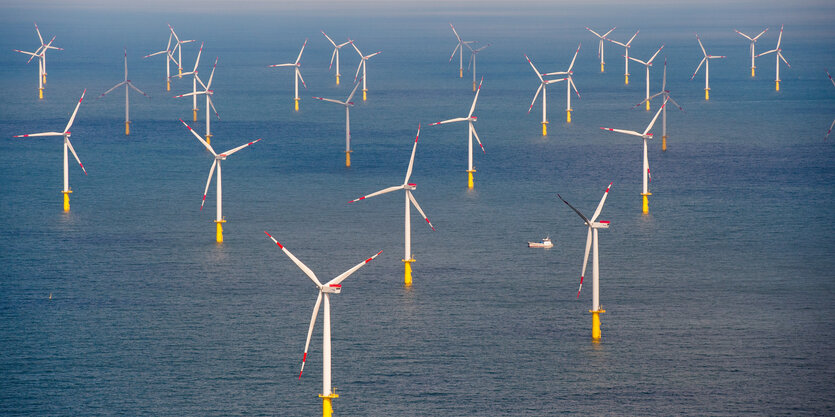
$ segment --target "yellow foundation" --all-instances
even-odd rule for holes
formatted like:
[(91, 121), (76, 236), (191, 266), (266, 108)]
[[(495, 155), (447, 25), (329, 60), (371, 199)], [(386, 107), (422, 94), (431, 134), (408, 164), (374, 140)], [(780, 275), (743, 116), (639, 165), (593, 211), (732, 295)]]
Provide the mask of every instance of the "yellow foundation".
[(567, 123), (571, 123), (571, 111), (573, 110), (567, 110), (566, 113), (566, 121)]
[(181, 78), (182, 78), (182, 68), (178, 68), (178, 77)]
[(601, 64), (601, 73), (605, 72), (604, 71), (604, 65), (605, 65), (602, 61)]
[(709, 100), (709, 91), (710, 89), (708, 88), (706, 89), (705, 90), (705, 99), (706, 101)]
[(477, 171), (473, 169), (474, 170), (467, 170), (468, 174), (468, 187), (469, 189), (473, 189), (474, 188), (473, 173), (475, 173)]
[(43, 99), (43, 88), (39, 88), (39, 99)]
[(172, 90), (170, 88), (170, 80), (167, 80), (166, 85), (167, 83), (167, 88), (166, 86), (167, 91), (168, 91)]
[(755, 77), (755, 67), (751, 67), (751, 77)]
[(775, 83), (775, 90), (778, 91), (780, 90), (780, 82), (778, 79)]
[(350, 167), (351, 165), (351, 159), (350, 155), (352, 151), (346, 151), (346, 157), (345, 161), (346, 167)]
[(199, 109), (195, 108), (194, 110), (193, 108), (193, 121), (196, 122), (197, 120), (197, 113)]
[(643, 193), (641, 194), (642, 198), (642, 214), (646, 215), (647, 214), (649, 213), (648, 198), (648, 196), (652, 195), (652, 193)]
[(66, 213), (70, 211), (70, 201), (69, 194), (72, 193), (72, 189), (68, 191), (62, 191), (63, 195), (63, 209)]
[(600, 310), (596, 311), (590, 310), (589, 312), (593, 314), (593, 319), (592, 338), (594, 342), (598, 342), (602, 339), (601, 327), (601, 323), (599, 315), (605, 313), (605, 310)]
[(404, 285), (407, 286), (411, 286), (412, 284), (412, 272), (411, 263), (416, 261), (413, 257), (412, 259), (407, 260), (403, 259), (404, 265)]
[(336, 75), (336, 85), (339, 85), (340, 83), (340, 75)]
[(212, 135), (210, 134), (206, 135), (206, 139), (205, 137), (207, 143), (209, 144), (211, 143), (211, 139)]
[(548, 122), (542, 122), (542, 135), (545, 136), (547, 135), (547, 126)]
[(459, 69), (459, 78), (463, 78), (463, 69)]
[(477, 82), (473, 82), (473, 92), (475, 92), (477, 88), (476, 83)]
[(363, 89), (363, 101), (366, 101), (367, 99), (367, 89)]
[(662, 137), (662, 151), (666, 151), (667, 149), (667, 141), (666, 143), (667, 136), (665, 135), (663, 136)]
[(650, 102), (648, 99), (646, 102), (646, 111), (649, 111), (650, 109)]
[(629, 83), (629, 74), (625, 74), (625, 84), (628, 85)]
[(46, 84), (47, 83), (46, 78), (46, 73), (43, 73), (42, 77), (43, 81), (42, 79), (43, 84)]
[(333, 414), (332, 401), (333, 398), (338, 398), (338, 394), (333, 393), (328, 395), (319, 395), (319, 397), (323, 399), (323, 417), (332, 417)]
[(126, 136), (130, 134), (130, 121), (126, 121), (125, 124), (125, 134)]
[(226, 220), (222, 220), (218, 221), (215, 221), (216, 225), (216, 242), (219, 243), (223, 243), (223, 229), (222, 224), (226, 222)]
[(299, 111), (299, 98), (294, 98), (295, 106), (294, 104), (295, 110), (295, 111)]

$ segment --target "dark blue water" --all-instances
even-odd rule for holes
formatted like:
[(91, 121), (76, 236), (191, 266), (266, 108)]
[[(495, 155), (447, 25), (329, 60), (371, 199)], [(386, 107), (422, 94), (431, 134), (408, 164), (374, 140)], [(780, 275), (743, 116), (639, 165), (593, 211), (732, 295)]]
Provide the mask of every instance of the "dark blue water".
[[(343, 283), (343, 293), (332, 298), (334, 407), (338, 415), (782, 415), (831, 415), (835, 410), (833, 237), (835, 149), (822, 139), (835, 113), (835, 92), (823, 70), (835, 67), (831, 6), (810, 6), (754, 12), (728, 7), (720, 17), (694, 9), (654, 10), (644, 17), (637, 8), (508, 11), (499, 7), (477, 14), (373, 14), (368, 18), (302, 15), (165, 15), (10, 9), (0, 30), (0, 51), (37, 46), (32, 19), (66, 51), (49, 54), (46, 99), (37, 101), (36, 68), (15, 52), (0, 53), (0, 263), (0, 413), (16, 415), (318, 415), (321, 411), (321, 321), (314, 334), (304, 377), (296, 379), (316, 288), (262, 232), (269, 232), (326, 280), (382, 249), (383, 254)], [(190, 118), (191, 103), (170, 98), (190, 90), (190, 82), (175, 80), (165, 93), (161, 59), (140, 57), (164, 47), (170, 22), (182, 37), (205, 41), (202, 72), (219, 55), (213, 90), (222, 121), (212, 123), (214, 147), (223, 151), (256, 138), (264, 140), (230, 157), (223, 165), (225, 244), (214, 244), (214, 188), (202, 213), (198, 208), (212, 158), (177, 120)], [(669, 90), (686, 111), (668, 113), (668, 152), (650, 142), (650, 215), (641, 216), (641, 141), (599, 130), (600, 126), (642, 130), (654, 113), (628, 109), (645, 95), (641, 69), (633, 65), (630, 85), (624, 87), (621, 51), (606, 44), (607, 71), (599, 74), (595, 39), (583, 27), (620, 26), (612, 35), (622, 41), (640, 28), (631, 54), (643, 59), (665, 42)], [(488, 153), (475, 155), (475, 191), (466, 190), (466, 126), (426, 127), (431, 122), (465, 115), (472, 100), (471, 83), (446, 61), (455, 44), (450, 19), (465, 38), (494, 43), (479, 55), (478, 68), (485, 79), (476, 111), (478, 131)], [(558, 192), (583, 211), (592, 212), (608, 182), (614, 182), (601, 218), (613, 222), (600, 235), (603, 342), (591, 343), (590, 284), (574, 299), (586, 231), (581, 220), (555, 197)], [(337, 40), (352, 36), (364, 52), (385, 51), (368, 63), (369, 99), (352, 110), (353, 167), (344, 168), (344, 112), (309, 96), (344, 99), (359, 59), (343, 49), (343, 84), (337, 87), (327, 69), (331, 50), (320, 29)], [(402, 181), (418, 122), (423, 124), (414, 170), (415, 196), (437, 229), (434, 233), (413, 216), (414, 287), (403, 288), (403, 200), (397, 193), (350, 205), (346, 201)], [(549, 94), (549, 137), (541, 137), (539, 104), (526, 113), (538, 81), (521, 55), (526, 52), (543, 72), (564, 69), (579, 41), (583, 43), (574, 74), (583, 99), (573, 101), (573, 124), (564, 124), (563, 86)], [(13, 139), (12, 135), (62, 129), (84, 87), (89, 90), (73, 128), (72, 141), (89, 175), (70, 162), (71, 213), (61, 212), (61, 144), (57, 138)], [(758, 77), (750, 79), (747, 41), (732, 32), (771, 29), (756, 48), (773, 49), (780, 23), (787, 23), (782, 47), (793, 68), (781, 68), (781, 92), (774, 92), (773, 56), (758, 59)], [(131, 136), (124, 136), (122, 95), (92, 100), (122, 78), (122, 47), (127, 46), (132, 81), (152, 97), (131, 96)], [(302, 69), (307, 85), (298, 114), (292, 111), (292, 72), (266, 66), (293, 60), (308, 36)], [(703, 78), (689, 79), (701, 57), (694, 31), (712, 54), (729, 56), (711, 64), (711, 101), (703, 101)], [(524, 243), (549, 235), (556, 243), (552, 250), (529, 250)], [(660, 67), (653, 68), (653, 92), (660, 87)], [(197, 47), (187, 46), (184, 61), (192, 63)]]

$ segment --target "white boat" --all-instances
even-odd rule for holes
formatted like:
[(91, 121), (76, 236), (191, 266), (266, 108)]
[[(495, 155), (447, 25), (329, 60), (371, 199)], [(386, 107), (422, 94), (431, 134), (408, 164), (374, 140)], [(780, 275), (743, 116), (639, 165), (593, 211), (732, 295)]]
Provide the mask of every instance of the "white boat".
[(553, 247), (553, 244), (549, 237), (547, 237), (538, 242), (528, 242), (528, 247), (531, 248), (549, 248)]

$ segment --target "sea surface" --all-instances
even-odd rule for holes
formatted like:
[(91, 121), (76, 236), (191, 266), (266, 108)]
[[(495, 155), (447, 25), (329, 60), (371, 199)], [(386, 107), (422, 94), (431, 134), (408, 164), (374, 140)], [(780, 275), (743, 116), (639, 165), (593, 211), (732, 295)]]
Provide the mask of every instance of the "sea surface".
[[(764, 11), (716, 4), (716, 9), (639, 7), (503, 8), (466, 12), (380, 13), (134, 13), (80, 9), (9, 9), (0, 20), (0, 398), (2, 415), (319, 415), (321, 411), (321, 313), (301, 380), (298, 373), (316, 290), (308, 279), (262, 232), (268, 231), (326, 281), (382, 249), (383, 254), (343, 282), (342, 293), (331, 298), (336, 415), (408, 416), (513, 415), (835, 415), (835, 203), (835, 137), (823, 141), (835, 113), (835, 90), (823, 68), (835, 69), (833, 6), (811, 3), (803, 7), (771, 6)], [(204, 101), (197, 122), (191, 122), (191, 100), (171, 97), (191, 91), (191, 80), (175, 79), (166, 93), (162, 57), (141, 58), (166, 47), (169, 22), (183, 39), (205, 41), (199, 75), (206, 76), (219, 56), (212, 87), (220, 121), (212, 120), (212, 144), (219, 152), (259, 138), (263, 140), (223, 161), (224, 244), (215, 244), (215, 185), (199, 208), (212, 157), (177, 119), (204, 133)], [(663, 59), (668, 59), (668, 90), (685, 111), (668, 111), (668, 151), (661, 151), (659, 119), (648, 151), (652, 175), (649, 215), (641, 215), (641, 140), (600, 130), (599, 126), (643, 131), (661, 102), (654, 99), (651, 111), (629, 108), (644, 98), (644, 70), (632, 62), (630, 84), (624, 85), (622, 48), (605, 44), (606, 72), (600, 73), (596, 40), (585, 25), (624, 41), (640, 28), (629, 55), (644, 59), (665, 44), (651, 71), (652, 92), (659, 91)], [(492, 44), (478, 56), (478, 78), (485, 77), (474, 115), (486, 154), (475, 145), (475, 190), (467, 190), (465, 124), (427, 126), (434, 121), (466, 116), (473, 98), (471, 73), (458, 78), (457, 60), (447, 63), (456, 42), (448, 22), (466, 39)], [(612, 222), (599, 236), (603, 341), (591, 341), (591, 265), (581, 295), (575, 298), (587, 231), (581, 219), (557, 198), (557, 193), (590, 216), (610, 182), (614, 182), (600, 218)], [(344, 111), (310, 97), (347, 98), (359, 58), (350, 48), (341, 50), (342, 84), (337, 87), (328, 65), (332, 49), (320, 29), (339, 42), (351, 37), (364, 53), (384, 52), (368, 61), (368, 101), (354, 96), (352, 168), (344, 167)], [(413, 287), (403, 286), (403, 196), (397, 192), (348, 205), (347, 201), (403, 181), (418, 124), (421, 128), (412, 178), (415, 196), (437, 230), (433, 232), (412, 210)], [(542, 72), (565, 70), (579, 42), (582, 46), (573, 71), (582, 99), (572, 98), (572, 123), (565, 124), (565, 85), (549, 87), (549, 136), (542, 137), (540, 102), (527, 112), (539, 82), (522, 54), (527, 54)], [(71, 212), (62, 212), (61, 138), (11, 138), (19, 134), (62, 130), (84, 88), (88, 91), (71, 131), (73, 144), (89, 176), (70, 158)], [(792, 68), (781, 67), (781, 91), (774, 90), (774, 55), (757, 59), (757, 77), (750, 78), (748, 42), (732, 30), (754, 33), (770, 28), (757, 44), (758, 53), (774, 47), (781, 22), (786, 24), (781, 47)], [(12, 50), (38, 47), (33, 21), (64, 50), (48, 52), (45, 99), (37, 100), (36, 65)], [(131, 93), (131, 136), (124, 136), (123, 90), (95, 99), (123, 78), (123, 47), (127, 48), (130, 80), (151, 98)], [(294, 61), (305, 38), (300, 112), (293, 112), (292, 70), (267, 65)], [(711, 62), (711, 98), (705, 102), (703, 72), (689, 80), (701, 57), (696, 31), (710, 54), (728, 56)], [(556, 243), (551, 250), (529, 249), (525, 243), (548, 236)], [(198, 44), (184, 45), (184, 67), (193, 66)]]

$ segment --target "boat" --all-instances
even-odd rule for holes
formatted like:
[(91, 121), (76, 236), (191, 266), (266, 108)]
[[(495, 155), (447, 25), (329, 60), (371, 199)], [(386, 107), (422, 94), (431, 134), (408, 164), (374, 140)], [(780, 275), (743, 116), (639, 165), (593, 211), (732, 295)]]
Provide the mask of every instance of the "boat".
[(550, 238), (551, 237), (547, 237), (538, 242), (528, 242), (528, 247), (531, 248), (549, 248), (553, 247), (553, 244)]

